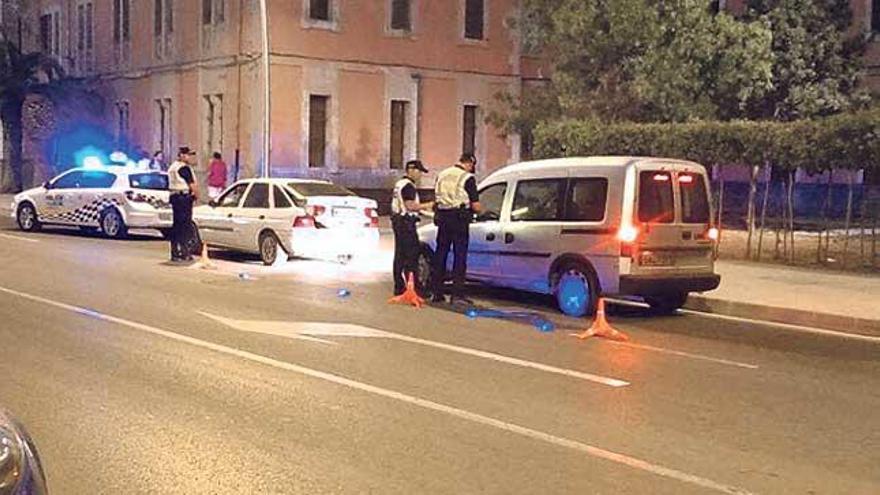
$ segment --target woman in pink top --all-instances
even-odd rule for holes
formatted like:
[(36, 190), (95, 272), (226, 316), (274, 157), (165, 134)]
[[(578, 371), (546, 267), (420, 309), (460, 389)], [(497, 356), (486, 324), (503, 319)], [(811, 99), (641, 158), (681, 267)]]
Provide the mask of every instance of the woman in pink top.
[(227, 167), (219, 152), (213, 152), (213, 158), (209, 165), (207, 184), (209, 197), (212, 199), (216, 199), (226, 187), (227, 179)]

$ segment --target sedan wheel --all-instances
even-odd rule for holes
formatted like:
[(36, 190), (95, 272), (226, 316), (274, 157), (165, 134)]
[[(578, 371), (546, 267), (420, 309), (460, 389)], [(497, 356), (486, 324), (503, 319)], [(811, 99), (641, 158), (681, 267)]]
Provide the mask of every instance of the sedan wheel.
[(100, 223), (102, 233), (109, 238), (120, 239), (125, 237), (127, 233), (127, 229), (119, 211), (114, 208), (110, 208), (103, 213)]
[(268, 232), (261, 234), (259, 244), (261, 261), (266, 265), (271, 265), (275, 262), (278, 255), (279, 247), (279, 243), (274, 234)]

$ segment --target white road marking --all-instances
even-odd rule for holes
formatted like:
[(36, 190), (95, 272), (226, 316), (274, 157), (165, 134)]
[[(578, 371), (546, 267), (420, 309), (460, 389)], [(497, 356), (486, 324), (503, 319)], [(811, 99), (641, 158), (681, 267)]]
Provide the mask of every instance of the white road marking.
[(175, 333), (147, 325), (108, 315), (84, 308), (55, 301), (6, 288), (0, 286), (0, 291), (9, 294), (104, 321), (114, 323), (154, 335), (284, 370), (296, 373), (416, 406), (426, 409), (544, 442), (582, 452), (590, 456), (620, 464), (656, 475), (732, 495), (747, 495), (752, 492), (705, 478), (574, 440), (554, 435), (447, 405), (325, 372), (278, 360), (257, 354)]
[(552, 366), (480, 350), (413, 337), (354, 324), (335, 323), (299, 322), (244, 320), (229, 319), (203, 312), (198, 313), (225, 325), (239, 330), (293, 338), (329, 336), (352, 337), (386, 338), (450, 351), (514, 365), (567, 376), (613, 387), (625, 387), (631, 383), (621, 380)]
[(714, 318), (730, 321), (740, 322), (768, 326), (774, 326), (791, 330), (800, 331), (814, 334), (875, 343), (880, 343), (880, 337), (849, 333), (807, 326), (791, 324), (733, 316), (704, 312), (690, 310), (680, 309), (682, 313)]
[(0, 237), (15, 240), (27, 242), (36, 243), (40, 242), (39, 240), (22, 237), (14, 235), (4, 234), (0, 233)]
[(626, 342), (617, 342), (609, 341), (610, 344), (657, 352), (711, 362), (749, 369), (759, 369), (758, 365), (751, 364), (734, 361), (687, 352), (668, 349), (649, 345)]

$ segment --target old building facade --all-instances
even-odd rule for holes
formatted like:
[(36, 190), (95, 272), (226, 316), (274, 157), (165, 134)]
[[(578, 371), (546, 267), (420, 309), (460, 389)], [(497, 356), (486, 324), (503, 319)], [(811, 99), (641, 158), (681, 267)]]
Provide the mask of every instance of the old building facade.
[[(387, 187), (407, 159), (419, 157), (433, 170), (453, 163), (463, 150), (476, 152), (482, 173), (518, 159), (519, 145), (515, 137), (504, 138), (484, 120), (499, 91), (518, 91), (523, 79), (519, 42), (510, 21), (517, 13), (517, 0), (266, 0), (270, 58), (270, 171), (271, 175), (327, 177), (353, 187)], [(30, 46), (56, 56), (70, 74), (95, 80), (108, 104), (105, 120), (120, 141), (147, 150), (173, 151), (182, 144), (195, 148), (203, 158), (219, 150), (241, 177), (259, 174), (263, 166), (264, 114), (260, 0), (30, 0)]]

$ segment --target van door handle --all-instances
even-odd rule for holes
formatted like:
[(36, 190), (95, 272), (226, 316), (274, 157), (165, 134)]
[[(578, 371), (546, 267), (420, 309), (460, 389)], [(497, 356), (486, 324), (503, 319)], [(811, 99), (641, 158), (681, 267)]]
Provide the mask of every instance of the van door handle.
[(504, 238), (504, 242), (507, 244), (514, 242), (515, 238), (515, 236), (511, 233), (506, 233)]
[(682, 239), (685, 240), (691, 240), (693, 237), (693, 233), (689, 231), (687, 231), (682, 233)]
[(231, 214), (230, 212), (228, 215), (227, 213), (227, 218), (232, 218), (233, 216), (232, 212)]
[(261, 220), (264, 220), (265, 219), (265, 215), (260, 215), (258, 218)]
[(486, 236), (486, 240), (489, 241), (494, 241), (496, 237), (497, 236), (493, 233), (488, 233)]

